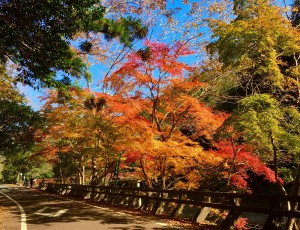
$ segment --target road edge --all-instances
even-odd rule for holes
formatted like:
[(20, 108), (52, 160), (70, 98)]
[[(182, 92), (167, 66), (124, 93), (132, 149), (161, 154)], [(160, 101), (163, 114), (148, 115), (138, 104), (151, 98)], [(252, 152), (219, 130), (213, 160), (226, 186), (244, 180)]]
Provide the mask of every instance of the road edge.
[(21, 215), (21, 230), (27, 230), (26, 214), (24, 208), (16, 201), (12, 198), (6, 194), (2, 192), (0, 192), (3, 195), (15, 203), (18, 207), (20, 211)]

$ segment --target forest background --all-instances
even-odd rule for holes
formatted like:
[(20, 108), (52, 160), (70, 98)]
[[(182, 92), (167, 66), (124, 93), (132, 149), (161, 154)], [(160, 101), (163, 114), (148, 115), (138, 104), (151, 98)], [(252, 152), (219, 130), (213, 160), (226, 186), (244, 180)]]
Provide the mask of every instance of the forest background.
[[(300, 116), (299, 112), (300, 92), (299, 78), (300, 74), (300, 2), (296, 0), (291, 2), (262, 0), (183, 1), (147, 0), (128, 1), (124, 0), (112, 1), (43, 1), (20, 0), (16, 1), (5, 1), (0, 4), (0, 30), (3, 35), (0, 41), (1, 80), (0, 97), (0, 129), (1, 143), (0, 152), (4, 157), (3, 181), (14, 182), (25, 177), (54, 178), (59, 182), (97, 185), (117, 183), (121, 180), (142, 181), (144, 187), (175, 189), (207, 189), (217, 191), (262, 192), (299, 195), (300, 189), (300, 164), (299, 160), (300, 142)], [(298, 209), (296, 203), (288, 209)], [(289, 220), (288, 225), (292, 226), (296, 222)]]

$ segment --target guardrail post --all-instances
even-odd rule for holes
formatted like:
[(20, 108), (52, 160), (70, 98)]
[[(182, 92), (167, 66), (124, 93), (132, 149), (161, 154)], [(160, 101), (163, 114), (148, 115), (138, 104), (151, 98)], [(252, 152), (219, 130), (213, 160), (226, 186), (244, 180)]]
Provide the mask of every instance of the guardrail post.
[(159, 199), (162, 195), (164, 193), (157, 192), (157, 195), (155, 200), (152, 206), (152, 208), (151, 213), (155, 214), (159, 208), (161, 203), (160, 199)]
[(138, 197), (140, 194), (139, 190), (132, 190), (130, 194), (133, 195), (133, 200), (132, 204), (133, 208), (138, 208), (138, 209), (142, 206), (142, 202), (141, 198)]
[[(140, 198), (138, 198), (138, 207), (141, 207), (142, 205), (142, 199)], [(141, 182), (142, 181), (137, 181), (137, 188), (140, 188)], [(135, 194), (135, 191), (134, 192)], [(139, 192), (138, 193), (139, 195)]]
[[(194, 218), (195, 221), (198, 222), (203, 222), (205, 220), (209, 213), (211, 209), (212, 208), (208, 207), (203, 206), (205, 207), (200, 207), (200, 209), (196, 214)], [(211, 202), (211, 197), (209, 196), (204, 196), (204, 197), (203, 201), (209, 203)]]
[(171, 215), (173, 217), (180, 217), (182, 215), (184, 208), (185, 205), (180, 202), (181, 201), (185, 199), (187, 199), (187, 195), (186, 194), (182, 194), (180, 191), (179, 195), (178, 199), (179, 199), (177, 207), (175, 208)]
[[(236, 221), (240, 216), (241, 215), (241, 211), (235, 210), (236, 209), (231, 209), (225, 219), (224, 219), (220, 225), (220, 230), (230, 230), (234, 225)], [(239, 198), (233, 198), (232, 201), (233, 205), (238, 206), (242, 205), (241, 204), (241, 199)]]
[(95, 187), (92, 183), (91, 185), (91, 189), (90, 200), (94, 200), (95, 198)]
[[(261, 229), (265, 230), (272, 229), (277, 229), (281, 218), (282, 218), (281, 216), (270, 214), (265, 222), (263, 228)], [(269, 199), (269, 208), (274, 209), (281, 209), (281, 202), (279, 200), (275, 200), (271, 199), (270, 201)]]
[[(164, 207), (167, 203), (165, 201), (161, 201), (159, 200), (155, 203), (157, 208), (157, 209), (155, 213), (158, 214), (162, 214), (164, 211)], [(160, 197), (163, 198), (167, 198), (167, 197), (166, 193), (162, 193), (164, 192), (160, 193)]]
[(140, 209), (143, 210), (147, 210), (147, 209), (149, 205), (149, 196), (151, 196), (151, 192), (146, 191), (146, 197), (142, 205), (141, 207), (140, 205)]
[(178, 195), (178, 202), (176, 206), (172, 212), (170, 216), (173, 218), (174, 217), (179, 215), (179, 211), (182, 206), (183, 206), (180, 201), (182, 200), (182, 195), (180, 192)]

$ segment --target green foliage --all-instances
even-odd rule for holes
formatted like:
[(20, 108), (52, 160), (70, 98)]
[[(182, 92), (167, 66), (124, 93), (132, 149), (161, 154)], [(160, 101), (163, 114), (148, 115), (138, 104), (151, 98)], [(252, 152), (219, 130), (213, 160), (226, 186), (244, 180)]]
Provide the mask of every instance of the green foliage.
[(128, 17), (126, 18), (122, 18), (117, 21), (114, 21), (109, 19), (105, 19), (98, 24), (96, 24), (94, 30), (97, 31), (104, 33), (106, 39), (110, 40), (116, 37), (119, 37), (121, 42), (127, 46), (131, 46), (132, 42), (137, 39), (141, 39), (146, 36), (148, 31), (147, 27), (143, 26), (140, 19), (135, 19), (132, 17)]
[(0, 101), (5, 101), (16, 102), (20, 102), (18, 103), (24, 102), (24, 98), (22, 96), (16, 89), (12, 81), (12, 78), (10, 77), (6, 74), (4, 66), (0, 65)]
[(105, 12), (105, 8), (99, 4), (97, 0), (33, 0), (6, 0), (1, 2), (0, 7), (0, 63), (4, 65), (9, 61), (14, 62), (17, 66), (18, 73), (14, 80), (33, 86), (62, 87), (68, 86), (68, 81), (60, 81), (55, 79), (55, 75), (57, 71), (62, 71), (66, 79), (71, 76), (78, 77), (84, 76), (88, 74), (87, 66), (83, 62), (70, 47), (70, 40), (79, 32), (90, 33), (88, 32), (104, 33), (108, 39), (119, 37), (121, 42), (129, 47), (134, 39), (144, 37), (147, 32), (147, 28), (141, 25), (140, 21), (132, 18), (122, 18), (117, 21), (104, 18)]
[(41, 159), (41, 157), (36, 157), (32, 159), (33, 163), (32, 167), (27, 174), (31, 175), (32, 177), (41, 178), (53, 178), (54, 174), (53, 172), (52, 165), (49, 163), (44, 160), (46, 159)]
[(33, 138), (34, 126), (40, 125), (41, 120), (37, 112), (34, 112), (31, 107), (24, 105), (26, 104), (21, 104), (13, 102), (5, 101), (0, 101), (0, 137), (1, 141), (0, 152), (2, 154), (8, 154), (16, 151), (21, 149), (25, 149), (33, 144)]
[(34, 131), (38, 126), (42, 125), (42, 120), (38, 112), (33, 111), (31, 107), (26, 105), (24, 99), (12, 85), (10, 79), (6, 75), (2, 75), (0, 79), (0, 83), (2, 83), (0, 89), (0, 138), (1, 142), (0, 147), (0, 154), (5, 155), (14, 154), (14, 153), (28, 149), (33, 145), (33, 137)]
[(78, 162), (72, 153), (59, 153), (57, 157), (57, 161), (53, 166), (53, 176), (58, 179), (62, 182), (67, 181), (65, 180), (74, 177), (72, 178), (77, 178), (79, 172), (78, 169)]
[(214, 41), (209, 44), (208, 49), (211, 54), (216, 54), (223, 65), (224, 69), (234, 70), (238, 75), (237, 82), (239, 86), (238, 92), (242, 91), (244, 96), (251, 95), (255, 93), (269, 93), (274, 95), (284, 103), (291, 105), (297, 105), (298, 92), (299, 86), (299, 58), (300, 48), (299, 29), (294, 27), (282, 14), (280, 8), (273, 5), (267, 0), (244, 0), (240, 1), (235, 1), (235, 18), (228, 23), (224, 21), (216, 20), (211, 20), (210, 25), (212, 29)]
[(284, 142), (282, 142), (282, 147), (289, 153), (290, 153), (294, 160), (294, 162), (299, 162), (300, 156), (300, 114), (298, 110), (292, 107), (288, 107), (286, 108), (282, 108), (284, 114), (284, 118), (282, 122), (281, 123), (282, 128), (284, 129), (283, 138)]
[(14, 154), (8, 155), (5, 157), (4, 164), (4, 169), (2, 173), (3, 179), (4, 182), (9, 183), (15, 183), (17, 179), (18, 174), (20, 173), (24, 176), (28, 178), (30, 177), (45, 178), (50, 178), (53, 176), (52, 167), (49, 163), (48, 164), (44, 158), (34, 156), (35, 151), (33, 147), (30, 151), (23, 151), (15, 152)]
[(242, 131), (242, 136), (245, 142), (250, 143), (251, 145), (256, 147), (259, 152), (266, 157), (270, 156), (272, 153), (272, 146), (270, 140), (270, 135), (276, 136), (276, 140), (279, 140), (281, 135), (283, 131), (280, 126), (280, 122), (283, 118), (282, 112), (278, 106), (276, 100), (265, 94), (261, 95), (257, 94), (243, 99), (240, 101), (238, 110), (235, 111), (235, 114), (232, 118), (232, 124), (236, 130)]
[(3, 179), (8, 182), (15, 182), (17, 178), (18, 173), (22, 172), (24, 173), (29, 171), (33, 167), (39, 168), (41, 161), (37, 162), (40, 164), (33, 164), (33, 161), (29, 157), (33, 154), (30, 151), (34, 145), (34, 133), (37, 128), (43, 126), (43, 121), (38, 112), (33, 111), (31, 107), (26, 105), (26, 99), (18, 91), (12, 82), (12, 78), (5, 73), (5, 68), (0, 66), (0, 155), (3, 155), (5, 159), (4, 164)]
[(198, 97), (203, 99), (201, 100), (207, 104), (207, 105), (211, 106), (217, 110), (222, 111), (231, 112), (237, 105), (237, 101), (245, 96), (244, 91), (240, 87), (238, 80), (238, 70), (226, 68), (223, 68), (222, 63), (214, 59), (208, 61), (195, 72), (193, 73), (192, 78), (197, 77), (201, 82), (205, 83), (205, 86), (201, 87), (198, 92)]
[(300, 147), (299, 123), (300, 125), (299, 112), (295, 109), (281, 107), (277, 100), (266, 94), (257, 94), (245, 98), (240, 101), (238, 108), (227, 122), (227, 124), (232, 125), (237, 131), (241, 132), (241, 134), (243, 141), (253, 146), (256, 152), (261, 156), (267, 160), (271, 160), (274, 149), (274, 145), (277, 150), (279, 150), (279, 156), (282, 162), (298, 162), (300, 151), (299, 145)]

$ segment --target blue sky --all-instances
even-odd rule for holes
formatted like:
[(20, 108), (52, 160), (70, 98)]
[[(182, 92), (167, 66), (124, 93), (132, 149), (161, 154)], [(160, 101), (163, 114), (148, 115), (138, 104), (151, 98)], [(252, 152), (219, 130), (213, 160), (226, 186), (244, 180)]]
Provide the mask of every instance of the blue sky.
[[(28, 105), (30, 105), (34, 110), (38, 110), (41, 108), (42, 104), (40, 97), (44, 95), (46, 89), (35, 90), (31, 87), (18, 84), (18, 88), (20, 92), (24, 94), (28, 101)], [(90, 71), (92, 75), (93, 80), (92, 85), (93, 90), (97, 91), (97, 83), (102, 77), (103, 73), (107, 71), (107, 66), (100, 64), (95, 64), (90, 67)], [(178, 20), (179, 22), (178, 26), (180, 27), (180, 23), (186, 16), (187, 10), (188, 12), (188, 7), (179, 3), (182, 1), (175, 1), (175, 4), (168, 5), (168, 8), (172, 8), (181, 7), (180, 13), (175, 14), (174, 18)], [(162, 28), (156, 26), (150, 29), (151, 36), (151, 40), (161, 41), (160, 32)], [(194, 55), (183, 59), (183, 61), (191, 65), (195, 64), (196, 61), (199, 61), (199, 56), (197, 57)], [(174, 39), (179, 39), (182, 35), (179, 33), (175, 33), (177, 34), (172, 34)], [(79, 81), (79, 83), (82, 87), (86, 87), (86, 84), (84, 80)], [(172, 42), (172, 38), (166, 38), (163, 42)], [(207, 32), (207, 28), (203, 27), (200, 29), (205, 33)], [(289, 0), (285, 2), (290, 6), (293, 0)], [(276, 2), (279, 4), (283, 4), (283, 1), (277, 0)], [(141, 47), (141, 40), (135, 48)], [(198, 2), (196, 1), (190, 1), (193, 2)]]
[[(43, 89), (35, 90), (31, 87), (19, 84), (17, 86), (21, 93), (25, 95), (26, 99), (28, 100), (27, 104), (31, 106), (35, 110), (39, 110), (43, 104), (40, 99), (45, 93), (47, 89)], [(91, 66), (90, 71), (92, 75), (93, 80), (91, 84), (93, 90), (97, 91), (97, 83), (101, 80), (102, 76), (107, 70), (107, 66), (100, 63)], [(179, 21), (184, 17), (188, 10), (188, 7), (179, 3), (182, 1), (174, 1), (177, 3), (168, 6), (169, 10), (171, 8), (182, 7), (179, 13), (175, 14), (175, 18)], [(161, 41), (161, 38), (159, 36), (161, 29), (158, 25), (150, 29), (151, 36), (151, 40)], [(196, 57), (190, 57), (183, 60), (189, 64), (193, 64)], [(135, 44), (135, 49), (142, 47), (143, 41), (138, 41), (136, 45)], [(86, 83), (84, 79), (78, 82), (82, 87), (86, 87)], [(176, 41), (181, 35), (178, 33), (173, 35)], [(171, 39), (166, 38), (168, 39), (163, 42), (171, 42)], [(58, 78), (60, 78), (60, 74), (58, 74)], [(74, 42), (71, 43), (74, 44)]]

